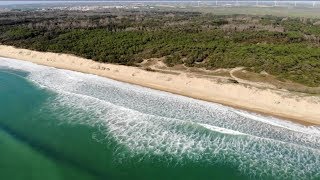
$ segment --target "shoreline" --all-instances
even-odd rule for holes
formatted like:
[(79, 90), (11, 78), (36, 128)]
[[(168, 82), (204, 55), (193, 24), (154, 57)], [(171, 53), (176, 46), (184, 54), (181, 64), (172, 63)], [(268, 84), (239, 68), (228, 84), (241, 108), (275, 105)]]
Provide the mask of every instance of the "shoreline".
[(167, 74), (159, 72), (155, 72), (147, 71), (137, 67), (102, 63), (72, 55), (47, 52), (41, 52), (24, 49), (15, 48), (11, 46), (0, 45), (0, 56), (5, 57), (32, 62), (38, 64), (62, 69), (66, 69), (86, 73), (93, 74), (115, 80), (142, 86), (172, 93), (206, 101), (213, 102), (236, 108), (259, 113), (265, 115), (270, 115), (305, 125), (320, 125), (320, 96), (306, 96), (305, 94), (269, 89), (260, 89), (256, 87), (251, 87), (247, 85), (231, 83), (218, 83), (209, 78), (197, 77), (190, 77), (188, 73), (174, 74)]

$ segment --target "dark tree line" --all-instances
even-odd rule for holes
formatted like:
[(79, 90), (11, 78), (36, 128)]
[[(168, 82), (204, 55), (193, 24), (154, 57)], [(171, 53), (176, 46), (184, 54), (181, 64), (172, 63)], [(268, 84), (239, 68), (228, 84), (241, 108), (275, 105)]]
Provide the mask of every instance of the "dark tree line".
[(208, 69), (223, 68), (230, 68), (240, 66), (246, 66), (248, 70), (257, 72), (265, 71), (282, 79), (286, 79), (312, 86), (320, 86), (320, 20), (300, 18), (286, 18), (270, 16), (252, 16), (236, 15), (222, 16), (192, 12), (141, 11), (112, 10), (101, 12), (54, 11), (34, 12), (12, 12), (0, 13), (0, 43), (9, 45), (42, 51), (69, 53), (102, 62), (116, 63), (128, 65), (135, 65), (146, 58), (157, 57), (166, 57), (165, 63), (171, 66), (183, 63), (187, 66), (204, 67)]

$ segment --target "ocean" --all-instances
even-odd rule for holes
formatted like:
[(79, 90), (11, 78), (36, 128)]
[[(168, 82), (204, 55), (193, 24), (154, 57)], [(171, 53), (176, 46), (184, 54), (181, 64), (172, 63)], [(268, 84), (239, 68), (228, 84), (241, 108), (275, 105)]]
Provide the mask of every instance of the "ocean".
[(98, 76), (38, 65), (28, 62), (5, 58), (0, 58), (0, 179), (22, 180), (102, 179), (129, 180), (156, 180), (173, 179), (177, 180), (234, 179), (320, 179), (320, 128), (315, 126), (308, 127), (288, 121), (282, 120), (224, 106), (125, 83), (120, 82)]

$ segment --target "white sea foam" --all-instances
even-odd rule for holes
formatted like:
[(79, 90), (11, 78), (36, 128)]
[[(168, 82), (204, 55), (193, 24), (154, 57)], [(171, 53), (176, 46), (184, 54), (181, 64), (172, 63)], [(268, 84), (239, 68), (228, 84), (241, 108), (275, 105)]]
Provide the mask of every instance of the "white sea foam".
[(281, 120), (270, 116), (268, 117), (263, 116), (256, 114), (238, 110), (235, 110), (233, 111), (240, 115), (247, 118), (265, 123), (275, 126), (294, 131), (298, 132), (312, 135), (317, 136), (320, 138), (320, 131), (319, 127), (313, 126), (308, 127), (298, 124), (285, 120)]
[(94, 126), (106, 135), (102, 137), (92, 136), (96, 140), (102, 142), (113, 139), (129, 150), (130, 154), (123, 155), (121, 151), (114, 150), (118, 158), (124, 160), (129, 156), (141, 156), (146, 159), (155, 156), (167, 157), (166, 161), (182, 163), (186, 160), (199, 161), (206, 163), (229, 163), (235, 165), (241, 172), (252, 175), (254, 179), (264, 174), (281, 179), (310, 179), (320, 177), (320, 140), (318, 127), (307, 127), (275, 118), (262, 116), (213, 103), (206, 102), (150, 89), (119, 82), (96, 76), (41, 66), (26, 62), (4, 58), (0, 60), (0, 65), (29, 72), (28, 79), (58, 94), (56, 98), (49, 101), (49, 107), (65, 113), (61, 113), (61, 117), (56, 118), (63, 123), (73, 123)]
[(246, 135), (246, 134), (235, 131), (232, 130), (219, 127), (206, 124), (198, 123), (200, 125), (210, 130), (211, 130), (222, 133), (234, 135)]

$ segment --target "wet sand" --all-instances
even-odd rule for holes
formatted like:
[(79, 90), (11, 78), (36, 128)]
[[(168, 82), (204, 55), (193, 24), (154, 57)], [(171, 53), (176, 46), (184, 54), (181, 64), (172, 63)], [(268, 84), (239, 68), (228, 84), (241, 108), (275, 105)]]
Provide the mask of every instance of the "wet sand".
[(298, 122), (307, 125), (320, 125), (320, 97), (308, 95), (300, 93), (264, 88), (259, 88), (242, 84), (230, 83), (219, 83), (211, 79), (202, 77), (190, 76), (186, 73), (175, 74), (147, 71), (137, 67), (101, 63), (71, 55), (46, 52), (40, 52), (29, 50), (16, 48), (9, 46), (0, 45), (0, 56), (5, 57), (33, 62), (34, 63), (58, 68), (65, 69), (98, 75), (116, 80), (130, 83), (186, 96), (207, 101), (215, 102), (230, 106), (274, 116), (280, 117)]

